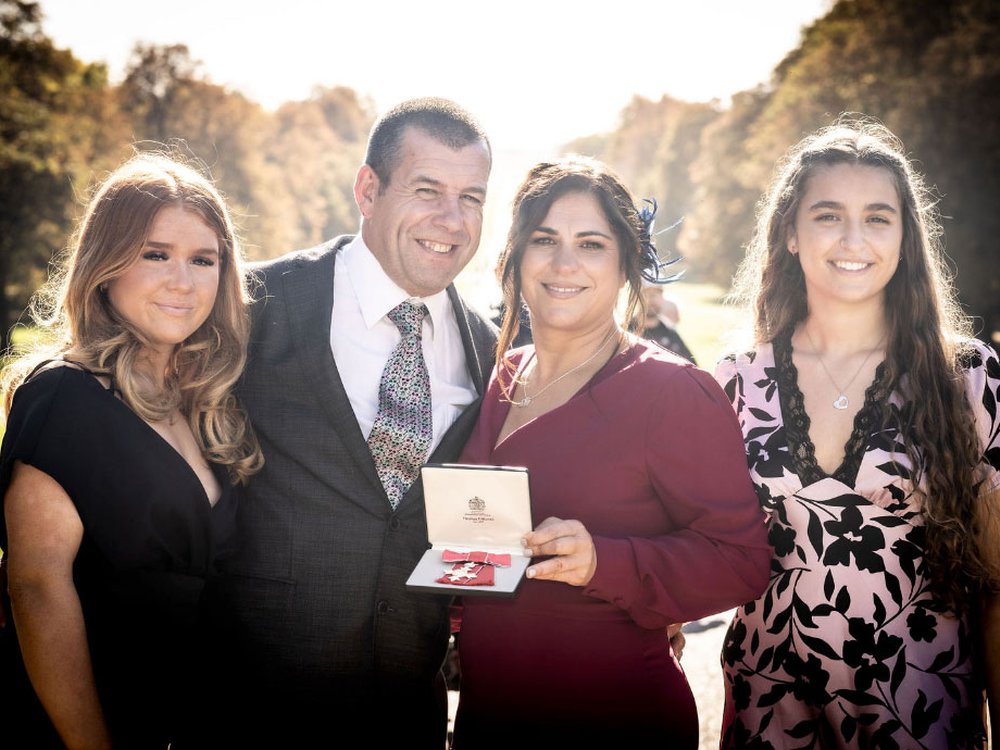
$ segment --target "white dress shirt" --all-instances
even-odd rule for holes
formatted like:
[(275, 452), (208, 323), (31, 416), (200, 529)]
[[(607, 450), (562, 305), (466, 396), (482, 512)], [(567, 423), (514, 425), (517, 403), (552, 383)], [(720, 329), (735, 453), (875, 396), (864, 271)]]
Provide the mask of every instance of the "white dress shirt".
[(387, 360), (401, 339), (401, 333), (386, 314), (407, 299), (424, 303), (429, 311), (422, 324), (422, 346), (430, 377), (433, 427), (432, 452), (458, 415), (478, 396), (466, 365), (466, 358), (453, 307), (445, 290), (426, 298), (414, 298), (390, 280), (359, 234), (339, 251), (335, 260), (334, 301), (331, 328), (331, 348), (345, 389), (365, 438), (369, 435), (378, 411), (379, 383)]

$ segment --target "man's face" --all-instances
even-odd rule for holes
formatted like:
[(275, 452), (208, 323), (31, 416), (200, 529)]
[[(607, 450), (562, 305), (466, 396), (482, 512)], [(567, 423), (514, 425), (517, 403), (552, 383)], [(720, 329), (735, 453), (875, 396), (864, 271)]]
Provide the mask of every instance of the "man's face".
[(388, 186), (383, 183), (367, 164), (360, 169), (355, 186), (355, 196), (363, 217), (361, 236), (388, 276), (411, 296), (428, 297), (446, 288), (473, 256), (479, 245), (490, 162), (490, 156), (486, 144), (480, 140), (456, 151), (418, 129), (408, 127), (403, 134), (400, 161), (391, 174)]

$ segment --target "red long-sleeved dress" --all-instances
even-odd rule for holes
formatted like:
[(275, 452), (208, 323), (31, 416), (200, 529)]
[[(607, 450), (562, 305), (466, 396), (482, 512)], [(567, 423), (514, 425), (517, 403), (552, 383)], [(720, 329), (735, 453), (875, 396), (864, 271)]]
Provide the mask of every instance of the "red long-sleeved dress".
[[(455, 735), (455, 749), (535, 744), (549, 738), (563, 745), (573, 738), (613, 742), (622, 747), (697, 748), (698, 725), (695, 701), (664, 630), (668, 624), (693, 620), (728, 609), (759, 595), (768, 581), (771, 552), (767, 541), (765, 519), (749, 478), (742, 438), (729, 401), (711, 375), (650, 344), (641, 341), (614, 357), (569, 401), (516, 430), (494, 446), (511, 404), (503, 398), (495, 376), (490, 384), (476, 428), (460, 460), (464, 463), (528, 467), (534, 525), (550, 516), (581, 521), (593, 537), (598, 561), (595, 575), (584, 588), (559, 582), (524, 580), (515, 598), (469, 597), (462, 604), (460, 643), (462, 679)], [(514, 357), (518, 361), (532, 353), (528, 346)]]

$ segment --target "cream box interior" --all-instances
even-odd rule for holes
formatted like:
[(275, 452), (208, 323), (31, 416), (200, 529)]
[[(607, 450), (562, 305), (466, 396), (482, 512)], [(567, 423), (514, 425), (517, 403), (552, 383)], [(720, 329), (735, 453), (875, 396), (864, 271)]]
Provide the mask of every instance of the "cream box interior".
[[(454, 464), (426, 464), (421, 468), (430, 549), (424, 554), (407, 581), (407, 587), (416, 591), (465, 596), (514, 596), (530, 561), (523, 551), (521, 540), (532, 527), (527, 469), (519, 467), (501, 467)], [(495, 567), (493, 586), (471, 586), (437, 582), (454, 564), (442, 561), (443, 550), (458, 552), (476, 551), (510, 555), (511, 567)]]

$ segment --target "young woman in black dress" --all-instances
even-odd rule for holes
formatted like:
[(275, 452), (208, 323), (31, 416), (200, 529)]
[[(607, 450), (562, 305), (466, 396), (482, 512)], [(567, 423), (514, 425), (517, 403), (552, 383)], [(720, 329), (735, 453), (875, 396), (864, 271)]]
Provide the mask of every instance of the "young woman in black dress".
[(141, 748), (187, 747), (199, 736), (199, 716), (210, 704), (199, 613), (201, 591), (216, 562), (232, 544), (236, 502), (234, 488), (262, 464), (260, 450), (230, 391), (242, 369), (248, 328), (245, 281), (233, 226), (221, 195), (198, 171), (159, 155), (137, 155), (102, 183), (90, 202), (60, 273), (34, 298), (32, 311), (48, 342), (18, 356), (4, 371), (6, 430), (0, 456), (0, 489), (3, 505), (0, 545), (6, 553), (13, 627), (3, 630), (1, 699), (5, 708), (4, 733), (32, 747)]

